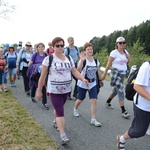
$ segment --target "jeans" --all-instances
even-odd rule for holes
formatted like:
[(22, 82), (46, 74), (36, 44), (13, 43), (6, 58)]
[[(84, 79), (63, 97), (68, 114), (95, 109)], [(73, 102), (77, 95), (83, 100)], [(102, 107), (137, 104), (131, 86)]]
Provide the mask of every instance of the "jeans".
[(7, 72), (5, 72), (2, 70), (0, 70), (0, 84), (7, 84)]

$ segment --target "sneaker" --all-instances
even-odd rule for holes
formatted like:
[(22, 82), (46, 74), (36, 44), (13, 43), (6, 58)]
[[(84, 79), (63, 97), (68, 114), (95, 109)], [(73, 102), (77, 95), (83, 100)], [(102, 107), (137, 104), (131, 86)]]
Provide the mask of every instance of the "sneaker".
[(8, 92), (7, 88), (4, 88), (4, 92)]
[(79, 113), (78, 113), (77, 109), (74, 108), (74, 109), (73, 113), (75, 117), (79, 117)]
[(3, 92), (2, 88), (0, 88), (0, 92)]
[(13, 87), (13, 83), (10, 83), (9, 86), (12, 87)]
[(53, 127), (56, 128), (57, 131), (59, 131), (58, 127), (55, 121), (53, 121)]
[(66, 144), (71, 141), (66, 137), (68, 136), (65, 136), (61, 138), (62, 142), (62, 145)]
[(36, 102), (35, 98), (30, 99), (33, 100), (31, 101), (35, 103)]
[(97, 127), (101, 127), (101, 123), (99, 122), (95, 119), (91, 119), (91, 124), (96, 126)]
[(26, 91), (27, 96), (30, 96), (30, 91)]
[(146, 134), (150, 136), (150, 124), (147, 130)]
[(16, 87), (16, 83), (14, 81), (12, 84), (12, 87)]
[(47, 110), (49, 110), (49, 106), (48, 108), (47, 104), (43, 104), (43, 107)]
[(69, 100), (72, 100), (72, 98), (70, 97), (66, 98)]
[(110, 109), (113, 109), (113, 105), (112, 107), (111, 103), (107, 103), (106, 101), (106, 107)]
[(75, 97), (77, 100), (77, 94), (74, 94), (73, 97)]
[(123, 113), (122, 112), (122, 117), (126, 119), (130, 117), (129, 113), (126, 111)]
[(121, 143), (120, 140), (120, 136), (118, 134), (117, 139), (117, 149), (120, 150), (125, 150), (125, 143)]

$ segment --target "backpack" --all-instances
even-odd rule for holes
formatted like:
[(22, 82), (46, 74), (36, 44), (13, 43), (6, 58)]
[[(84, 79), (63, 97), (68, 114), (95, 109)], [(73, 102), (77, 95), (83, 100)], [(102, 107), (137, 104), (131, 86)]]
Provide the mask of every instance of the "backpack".
[[(96, 73), (96, 81), (97, 89), (97, 93), (99, 93), (101, 86), (99, 82), (98, 71)], [(83, 61), (83, 64), (82, 71), (85, 66), (86, 64), (86, 59)], [(95, 57), (94, 60), (97, 67), (97, 59)]]
[[(68, 51), (67, 55), (70, 55), (70, 48), (69, 47), (65, 47), (67, 48), (67, 53)], [(77, 52), (77, 55), (79, 55), (79, 52), (77, 47), (75, 46), (74, 46)]]
[[(53, 59), (53, 55), (50, 55), (49, 58), (49, 62), (48, 69), (45, 81), (45, 85), (47, 85), (48, 78), (49, 72), (49, 70), (51, 66)], [(70, 56), (69, 55), (65, 55), (68, 59), (71, 63)]]
[[(140, 67), (139, 67), (135, 70), (130, 74), (129, 74), (125, 88), (125, 96), (127, 100), (132, 101), (134, 100), (134, 96), (137, 92), (134, 90), (133, 85), (134, 87), (134, 82), (136, 78), (139, 71)], [(139, 94), (137, 94), (136, 101), (136, 105), (138, 102), (138, 98)], [(150, 60), (146, 62), (149, 62), (150, 65)]]

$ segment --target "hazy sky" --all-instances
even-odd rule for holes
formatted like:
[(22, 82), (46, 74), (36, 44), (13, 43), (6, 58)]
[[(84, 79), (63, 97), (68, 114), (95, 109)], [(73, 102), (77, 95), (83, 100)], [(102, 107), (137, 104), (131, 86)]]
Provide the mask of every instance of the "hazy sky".
[(0, 18), (0, 43), (17, 43), (22, 40), (24, 45), (26, 41), (30, 41), (34, 44), (38, 42), (43, 42), (47, 47), (47, 43), (57, 36), (63, 37), (66, 42), (66, 46), (68, 44), (66, 40), (68, 36), (73, 36), (75, 40), (75, 45), (82, 46), (86, 42), (90, 41), (94, 36), (101, 37), (104, 35), (108, 35), (116, 30), (121, 30), (128, 29), (132, 26), (138, 25), (143, 22), (150, 19), (150, 9), (149, 0), (128, 0), (124, 1), (116, 0), (35, 0), (11, 0), (11, 3), (14, 3), (16, 6), (16, 12), (10, 16), (12, 21), (8, 21)]

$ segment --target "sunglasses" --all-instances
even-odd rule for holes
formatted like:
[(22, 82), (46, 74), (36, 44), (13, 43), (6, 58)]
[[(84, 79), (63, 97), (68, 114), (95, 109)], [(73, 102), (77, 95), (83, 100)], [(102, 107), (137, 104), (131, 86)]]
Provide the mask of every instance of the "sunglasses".
[(126, 42), (117, 42), (121, 45), (122, 44), (126, 44)]
[(61, 47), (62, 48), (65, 46), (63, 45), (55, 45), (57, 48)]

